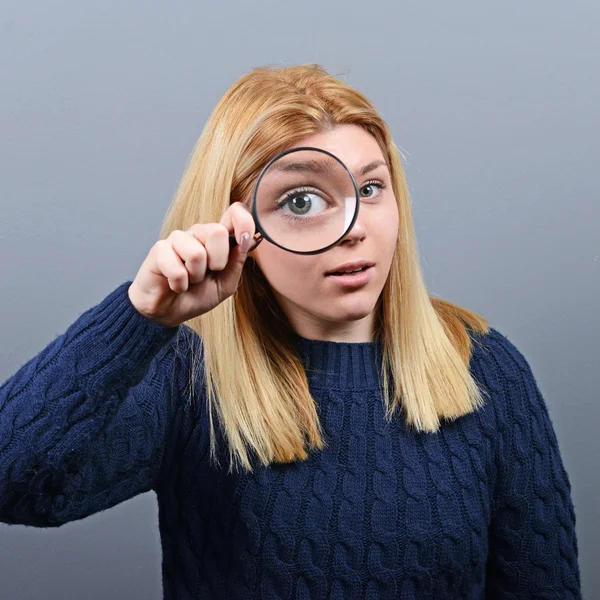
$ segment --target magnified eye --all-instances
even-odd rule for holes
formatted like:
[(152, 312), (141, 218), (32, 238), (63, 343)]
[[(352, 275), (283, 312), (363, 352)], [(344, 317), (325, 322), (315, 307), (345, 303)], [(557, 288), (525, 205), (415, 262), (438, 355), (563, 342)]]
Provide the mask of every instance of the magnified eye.
[(310, 216), (318, 214), (327, 208), (327, 202), (320, 196), (317, 193), (297, 190), (287, 194), (282, 202), (279, 202), (278, 209), (282, 209), (289, 214), (290, 213), (295, 216), (309, 215)]
[(297, 214), (305, 214), (309, 212), (312, 206), (312, 201), (309, 194), (303, 194), (301, 195), (293, 196), (287, 200), (288, 205), (291, 211)]

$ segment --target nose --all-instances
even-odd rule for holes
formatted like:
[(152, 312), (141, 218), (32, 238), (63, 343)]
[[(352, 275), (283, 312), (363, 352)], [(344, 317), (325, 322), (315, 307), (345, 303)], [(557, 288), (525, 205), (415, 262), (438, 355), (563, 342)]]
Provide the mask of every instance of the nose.
[(353, 245), (361, 241), (363, 241), (366, 237), (366, 229), (359, 213), (359, 215), (356, 220), (353, 226), (348, 233), (344, 236), (340, 242), (340, 244), (349, 244)]

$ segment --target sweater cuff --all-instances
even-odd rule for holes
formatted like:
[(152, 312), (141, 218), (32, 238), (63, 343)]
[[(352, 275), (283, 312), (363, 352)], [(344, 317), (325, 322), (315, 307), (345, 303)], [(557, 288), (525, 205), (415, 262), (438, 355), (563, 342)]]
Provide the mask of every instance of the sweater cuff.
[(106, 346), (110, 348), (110, 355), (125, 358), (130, 365), (143, 364), (176, 336), (180, 326), (169, 327), (154, 323), (137, 311), (129, 299), (128, 290), (132, 282), (128, 281), (119, 286), (112, 292), (99, 304), (86, 312), (83, 316), (86, 334), (80, 340), (85, 354), (89, 353), (88, 357), (90, 365), (95, 364), (93, 357), (100, 353), (106, 357)]

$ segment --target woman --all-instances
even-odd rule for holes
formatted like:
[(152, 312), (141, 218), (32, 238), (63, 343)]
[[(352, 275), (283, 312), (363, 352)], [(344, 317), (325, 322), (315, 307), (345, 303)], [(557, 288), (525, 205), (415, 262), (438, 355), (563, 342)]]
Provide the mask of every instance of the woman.
[[(384, 122), (367, 98), (313, 64), (288, 68), (258, 68), (241, 77), (222, 98), (205, 126), (166, 218), (160, 239), (151, 249), (134, 280), (121, 285), (3, 384), (0, 398), (0, 518), (5, 522), (53, 528), (98, 512), (152, 488), (158, 496), (165, 598), (437, 598), (580, 598), (577, 540), (570, 486), (546, 405), (526, 360), (509, 340), (475, 313), (428, 295), (420, 269), (407, 190), (398, 151)], [(293, 254), (265, 241), (257, 245), (250, 203), (257, 176), (268, 161), (283, 150), (309, 145), (333, 153), (353, 172), (360, 195), (360, 209), (354, 226), (338, 244), (318, 255)], [(358, 280), (334, 274), (368, 267)], [(234, 234), (238, 244), (230, 251), (228, 235)]]

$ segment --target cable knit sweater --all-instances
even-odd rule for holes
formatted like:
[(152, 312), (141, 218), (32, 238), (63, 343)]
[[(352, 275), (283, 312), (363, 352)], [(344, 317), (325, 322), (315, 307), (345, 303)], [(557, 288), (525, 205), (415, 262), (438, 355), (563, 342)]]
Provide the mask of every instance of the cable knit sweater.
[(569, 478), (564, 469), (548, 409), (524, 356), (495, 328), (484, 336), (473, 335), (471, 371), (489, 396), (481, 410), (444, 424), (437, 434), (411, 432), (398, 417), (386, 422), (378, 377), (380, 349), (377, 343), (337, 343), (296, 338), (323, 424), (327, 446), (305, 461), (256, 469), (254, 473), (228, 473), (226, 460), (219, 468), (209, 461), (208, 419), (204, 405), (186, 403), (190, 342), (201, 351), (201, 339), (185, 326), (166, 329), (139, 315), (128, 299), (126, 281), (83, 315), (0, 387), (0, 521), (42, 527), (56, 527), (106, 509), (145, 491), (154, 490), (158, 498), (164, 596), (166, 600), (229, 599), (436, 599), (550, 599), (581, 599), (575, 520)]

